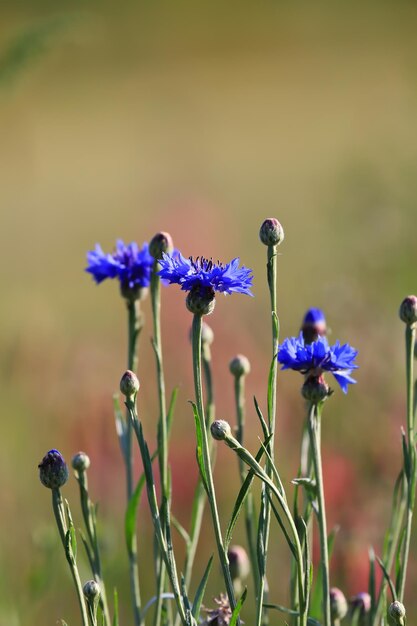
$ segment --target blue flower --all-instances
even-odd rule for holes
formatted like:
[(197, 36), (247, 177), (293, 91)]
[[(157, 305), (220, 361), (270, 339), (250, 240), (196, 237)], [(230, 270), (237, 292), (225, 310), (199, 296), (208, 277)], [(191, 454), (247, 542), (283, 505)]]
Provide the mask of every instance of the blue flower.
[(126, 245), (120, 238), (116, 243), (116, 248), (112, 254), (104, 253), (100, 245), (96, 245), (95, 250), (88, 252), (87, 257), (88, 264), (86, 271), (91, 274), (98, 284), (107, 279), (119, 278), (122, 292), (127, 297), (130, 291), (132, 294), (142, 288), (149, 287), (151, 276), (151, 272), (154, 261), (148, 250), (148, 244), (144, 243), (141, 250), (135, 242)]
[(326, 323), (325, 315), (322, 310), (318, 308), (313, 307), (308, 309), (304, 317), (303, 324), (315, 325), (317, 324)]
[(355, 360), (357, 353), (349, 344), (341, 345), (338, 340), (333, 346), (329, 346), (327, 339), (319, 336), (313, 343), (306, 343), (301, 332), (298, 337), (293, 337), (285, 339), (281, 345), (278, 352), (278, 362), (282, 364), (282, 370), (291, 369), (298, 371), (308, 376), (319, 376), (324, 372), (331, 372), (345, 394), (347, 393), (348, 385), (356, 382), (350, 375), (353, 369), (358, 369)]
[(159, 275), (170, 283), (180, 285), (182, 290), (187, 291), (195, 290), (221, 292), (228, 294), (235, 292), (253, 296), (250, 290), (253, 279), (252, 270), (243, 266), (239, 268), (239, 258), (235, 258), (231, 262), (224, 265), (219, 262), (215, 263), (202, 257), (192, 258), (187, 259), (178, 252), (173, 255), (164, 254), (160, 262), (161, 269)]

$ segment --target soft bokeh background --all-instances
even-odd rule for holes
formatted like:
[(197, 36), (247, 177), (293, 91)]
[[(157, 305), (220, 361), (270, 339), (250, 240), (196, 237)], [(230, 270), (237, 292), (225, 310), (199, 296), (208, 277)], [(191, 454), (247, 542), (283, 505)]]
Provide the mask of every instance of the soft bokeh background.
[[(36, 466), (46, 450), (57, 446), (68, 459), (81, 448), (92, 457), (90, 484), (95, 499), (99, 501), (108, 585), (119, 585), (123, 624), (130, 623), (123, 530), (124, 487), (122, 465), (114, 428), (111, 397), (125, 365), (125, 311), (115, 283), (96, 287), (84, 272), (86, 251), (99, 242), (110, 251), (116, 237), (142, 242), (161, 229), (170, 231), (184, 254), (204, 255), (227, 260), (238, 255), (255, 273), (254, 299), (236, 296), (220, 300), (210, 321), (216, 336), (213, 352), (218, 416), (234, 419), (229, 359), (238, 351), (248, 355), (253, 367), (247, 385), (250, 448), (256, 448), (258, 429), (250, 397), (255, 393), (264, 406), (270, 342), (264, 247), (257, 241), (261, 219), (272, 214), (282, 221), (286, 235), (279, 260), (279, 306), (283, 336), (296, 333), (305, 308), (313, 305), (324, 308), (334, 336), (360, 349), (358, 383), (345, 398), (338, 390), (324, 411), (324, 456), (330, 525), (340, 524), (331, 580), (349, 595), (365, 589), (368, 572), (367, 551), (371, 543), (379, 552), (388, 517), (393, 482), (400, 466), (400, 427), (405, 421), (403, 328), (396, 314), (402, 297), (416, 291), (417, 233), (417, 5), (404, 1), (335, 3), (307, 2), (99, 2), (78, 3), (17, 0), (1, 4), (0, 37), (0, 231), (2, 304), (0, 308), (1, 421), (0, 490), (0, 624), (54, 624), (59, 617), (78, 624), (75, 597), (50, 510), (49, 494), (38, 483)], [(163, 332), (168, 390), (180, 385), (171, 456), (174, 485), (174, 510), (186, 524), (195, 475), (192, 415), (187, 400), (192, 397), (188, 315), (180, 292), (174, 287), (164, 290)], [(286, 485), (295, 474), (303, 415), (299, 376), (288, 372), (280, 377), (277, 454)], [(156, 394), (150, 324), (144, 329), (140, 347), (141, 409), (150, 441), (155, 436)], [(270, 560), (271, 600), (286, 602), (288, 555), (279, 532), (274, 528)], [(220, 450), (216, 476), (225, 523), (237, 483), (236, 459), (226, 450)], [(141, 561), (150, 571), (149, 520), (145, 501), (140, 515)], [(213, 547), (208, 518), (197, 569), (199, 576)], [(414, 559), (405, 600), (412, 616), (416, 611)], [(80, 520), (75, 480), (66, 489), (75, 517)], [(220, 591), (214, 574), (207, 598)], [(147, 578), (144, 595), (151, 596), (153, 579)]]

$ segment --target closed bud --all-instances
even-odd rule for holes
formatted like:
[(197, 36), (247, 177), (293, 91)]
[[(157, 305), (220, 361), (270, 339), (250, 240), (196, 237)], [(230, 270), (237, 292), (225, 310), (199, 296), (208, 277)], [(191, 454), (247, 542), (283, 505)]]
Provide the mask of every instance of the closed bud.
[(80, 473), (86, 471), (90, 466), (90, 459), (87, 454), (81, 451), (79, 452), (73, 456), (72, 461), (72, 465), (73, 469)]
[(333, 621), (338, 620), (342, 620), (346, 615), (348, 611), (348, 604), (345, 596), (341, 590), (335, 587), (330, 589), (330, 596), (331, 616)]
[(191, 289), (187, 295), (186, 300), (186, 305), (189, 311), (194, 314), (199, 316), (212, 314), (215, 306), (215, 292), (213, 288), (204, 286), (197, 285)]
[(213, 438), (220, 441), (231, 435), (231, 428), (228, 422), (224, 420), (217, 420), (212, 423), (210, 428), (211, 432)]
[(312, 343), (317, 340), (319, 336), (325, 336), (327, 332), (326, 320), (323, 311), (318, 308), (310, 308), (306, 313), (302, 322), (301, 329), (305, 343), (308, 344)]
[(149, 246), (149, 252), (154, 259), (158, 260), (162, 259), (164, 253), (169, 254), (173, 251), (173, 242), (172, 238), (170, 234), (166, 232), (159, 232), (151, 239)]
[(46, 453), (39, 465), (38, 464), (40, 481), (46, 487), (50, 489), (58, 489), (64, 485), (67, 482), (69, 474), (67, 465), (64, 459), (58, 450), (53, 449)]
[(229, 568), (232, 581), (238, 580), (242, 581), (247, 578), (250, 572), (250, 564), (249, 559), (247, 553), (243, 547), (237, 545), (229, 547), (228, 554)]
[(250, 370), (250, 363), (248, 359), (243, 355), (239, 354), (230, 361), (229, 366), (230, 371), (232, 375), (238, 378), (245, 375), (249, 374)]
[(359, 626), (364, 626), (367, 622), (367, 617), (370, 611), (371, 607), (371, 599), (370, 595), (366, 592), (361, 592), (356, 595), (350, 599), (350, 604), (352, 616), (356, 616), (357, 622)]
[(135, 373), (128, 369), (123, 375), (120, 382), (120, 390), (123, 395), (128, 398), (133, 397), (136, 395), (140, 387), (139, 381)]
[(318, 404), (326, 399), (332, 392), (329, 386), (325, 381), (323, 376), (322, 375), (318, 376), (308, 376), (305, 381), (302, 387), (301, 392), (303, 397), (309, 402), (314, 405)]
[(282, 226), (279, 221), (275, 218), (266, 218), (262, 224), (259, 232), (259, 236), (262, 243), (267, 246), (275, 246), (281, 244), (284, 239), (284, 231)]
[(83, 593), (90, 608), (92, 614), (96, 619), (96, 613), (101, 593), (100, 587), (98, 583), (94, 580), (89, 580), (84, 584), (83, 589)]
[(413, 295), (408, 295), (402, 302), (400, 306), (399, 313), (400, 318), (406, 325), (410, 326), (414, 326), (417, 321), (417, 296)]
[(405, 626), (406, 622), (406, 611), (404, 605), (400, 602), (396, 600), (390, 604), (387, 614), (388, 622), (389, 626)]
[(214, 339), (214, 333), (210, 326), (207, 323), (203, 322), (202, 325), (202, 333), (201, 337), (202, 345), (206, 345), (210, 346), (213, 343)]

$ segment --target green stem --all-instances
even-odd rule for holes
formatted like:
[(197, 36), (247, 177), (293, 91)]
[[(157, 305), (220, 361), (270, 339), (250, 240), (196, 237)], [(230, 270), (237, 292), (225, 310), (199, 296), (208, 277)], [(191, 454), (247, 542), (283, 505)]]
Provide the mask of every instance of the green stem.
[(416, 454), (415, 445), (414, 402), (413, 398), (414, 386), (413, 363), (415, 338), (416, 330), (415, 325), (407, 325), (405, 333), (406, 355), (406, 386), (407, 408), (407, 443), (409, 462), (409, 475), (407, 479), (407, 513), (405, 537), (402, 562), (398, 586), (398, 600), (403, 603), (410, 546), (415, 494), (416, 482)]
[[(127, 300), (128, 318), (128, 353), (127, 368), (132, 371), (136, 371), (138, 362), (137, 355), (137, 343), (139, 334), (142, 327), (142, 322), (139, 310), (139, 300)], [(129, 572), (134, 620), (135, 626), (141, 626), (142, 621), (141, 614), (141, 603), (139, 573), (137, 558), (137, 538), (136, 532), (132, 538), (131, 546), (128, 552), (129, 568)], [(132, 426), (131, 421), (127, 416), (126, 425), (125, 455), (126, 477), (127, 497), (128, 503), (133, 495), (134, 488), (133, 481), (132, 431)]]
[(330, 595), (329, 572), (329, 564), (326, 517), (324, 491), (321, 452), (321, 405), (312, 405), (310, 411), (308, 425), (309, 423), (309, 430), (311, 450), (316, 482), (318, 506), (318, 518), (320, 541), (321, 558), (323, 593), (323, 622), (324, 626), (331, 626)]
[[(260, 589), (260, 580), (256, 546), (256, 538), (254, 503), (252, 491), (249, 491), (245, 503), (245, 524), (249, 554), (255, 590)], [(234, 377), (235, 398), (237, 421), (237, 431), (236, 438), (243, 447), (245, 425), (245, 379), (244, 375), (238, 376)], [(239, 469), (242, 485), (246, 478), (245, 465), (242, 459), (238, 456), (239, 465)]]
[[(202, 435), (203, 451), (203, 460), (207, 476), (207, 485), (208, 497), (219, 557), (228, 597), (231, 610), (235, 610), (236, 604), (232, 580), (230, 573), (227, 555), (224, 544), (221, 530), (213, 479), (205, 417), (203, 400), (201, 370), (201, 342), (202, 320), (201, 315), (195, 314), (193, 319), (192, 334), (193, 367), (196, 402)], [(236, 624), (240, 624), (239, 617)]]
[(101, 562), (96, 526), (95, 517), (92, 513), (92, 506), (88, 493), (88, 483), (86, 471), (81, 471), (77, 473), (77, 478), (79, 483), (81, 508), (89, 542), (93, 552), (93, 574), (94, 578), (99, 585), (101, 590), (100, 599), (100, 605), (104, 614), (105, 622), (107, 626), (111, 625), (110, 615), (107, 600), (106, 591), (102, 575)]
[[(277, 376), (278, 365), (276, 357), (277, 356), (279, 341), (279, 322), (277, 312), (277, 290), (276, 286), (277, 278), (277, 259), (276, 246), (268, 246), (267, 253), (267, 277), (270, 296), (271, 317), (272, 331), (272, 362), (269, 381), (268, 382), (268, 421), (269, 431), (274, 434), (268, 446), (268, 451), (272, 461), (266, 463), (268, 476), (272, 478), (272, 464), (274, 460), (274, 447), (276, 416)], [(266, 561), (268, 549), (271, 518), (271, 507), (268, 496), (265, 500), (265, 521), (263, 529), (264, 563), (263, 569), (266, 570)], [(260, 626), (268, 623), (268, 618), (263, 606), (265, 601), (265, 580), (263, 580), (259, 588), (257, 596), (257, 617), (256, 626)]]
[[(168, 500), (168, 445), (165, 382), (163, 366), (163, 359), (161, 333), (161, 286), (160, 279), (157, 273), (158, 269), (158, 261), (155, 259), (152, 273), (151, 282), (151, 297), (154, 333), (153, 344), (156, 360), (159, 411), (158, 432), (158, 451), (161, 491), (165, 499)], [(163, 599), (163, 593), (165, 585), (165, 566), (160, 556), (157, 579), (157, 598), (156, 607), (154, 615), (154, 626), (159, 626), (161, 622)]]
[(75, 559), (71, 559), (67, 553), (66, 538), (67, 530), (67, 525), (65, 519), (65, 515), (64, 506), (61, 493), (59, 489), (52, 489), (52, 504), (55, 517), (61, 539), (66, 555), (75, 586), (80, 609), (83, 626), (88, 626), (88, 618), (86, 606), (79, 574)]

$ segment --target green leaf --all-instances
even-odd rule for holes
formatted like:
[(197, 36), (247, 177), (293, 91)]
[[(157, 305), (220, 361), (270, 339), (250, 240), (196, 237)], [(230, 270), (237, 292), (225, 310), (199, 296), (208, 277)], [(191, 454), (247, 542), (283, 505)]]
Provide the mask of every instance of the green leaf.
[[(268, 400), (268, 414), (270, 420), (273, 413), (272, 409), (275, 390), (275, 383), (274, 385), (275, 374), (278, 367), (277, 359), (277, 355), (274, 355), (271, 362), (268, 379), (268, 392), (267, 396)], [(271, 427), (271, 424), (268, 425)], [(274, 322), (274, 316), (273, 319)], [(276, 324), (276, 319), (275, 322)]]
[[(239, 491), (227, 529), (225, 539), (226, 550), (230, 543), (233, 531), (242, 508), (246, 499), (255, 476), (254, 471), (250, 469)], [(256, 461), (260, 462), (265, 449), (262, 445), (255, 457)], [(265, 441), (265, 445), (268, 444), (272, 436), (271, 434)]]
[(167, 415), (167, 436), (169, 439), (171, 431), (173, 420), (174, 412), (176, 404), (177, 397), (179, 392), (179, 387), (175, 387), (172, 392), (171, 396), (168, 410)]
[(200, 615), (200, 611), (201, 605), (204, 595), (208, 579), (211, 570), (213, 559), (212, 555), (209, 560), (205, 570), (202, 578), (198, 586), (194, 600), (192, 608), (192, 614), (195, 619), (198, 620)]
[(118, 593), (116, 588), (114, 588), (114, 612), (113, 617), (112, 626), (119, 626), (119, 612), (118, 597)]
[[(322, 591), (323, 587), (322, 580), (322, 570), (321, 566), (318, 570), (316, 581), (312, 595), (310, 605), (310, 613), (314, 616), (318, 616), (321, 614), (322, 598)], [(339, 530), (339, 526), (335, 526), (329, 534), (327, 542), (328, 544), (328, 548), (329, 562), (333, 552), (335, 541), (336, 535)]]
[(257, 401), (256, 397), (255, 396), (253, 397), (255, 409), (261, 425), (263, 432), (264, 437), (265, 441), (270, 435), (269, 430), (269, 428), (264, 418), (261, 410)]
[(146, 480), (145, 472), (143, 472), (138, 481), (135, 489), (128, 503), (125, 515), (125, 537), (128, 553), (131, 553), (136, 529), (137, 512), (140, 499)]
[(402, 567), (402, 555), (406, 532), (405, 526), (402, 530), (399, 540), (396, 553), (395, 566), (396, 583), (396, 587), (398, 587), (399, 580)]
[(393, 583), (385, 566), (381, 559), (376, 555), (375, 557), (379, 564), (382, 570), (384, 576), (387, 582), (391, 592), (392, 597), (392, 601), (394, 601), (397, 599), (396, 595), (396, 591), (394, 587)]
[(192, 406), (195, 422), (197, 443), (196, 450), (197, 463), (199, 468), (202, 481), (205, 488), (206, 492), (208, 492), (208, 481), (204, 462), (203, 451), (203, 436), (201, 427), (201, 423), (199, 415), (197, 406), (194, 402), (190, 402)]
[(286, 613), (293, 616), (299, 616), (299, 612), (281, 605), (266, 603), (264, 603), (263, 606), (264, 608), (277, 610), (281, 612)]
[(230, 622), (230, 626), (236, 626), (241, 610), (246, 599), (247, 593), (247, 588), (245, 588), (240, 598), (237, 603), (235, 608), (232, 614)]
[(286, 539), (292, 553), (295, 559), (297, 559), (297, 553), (296, 548), (288, 533), (288, 532), (282, 520), (278, 510), (268, 490), (267, 493), (272, 510)]

